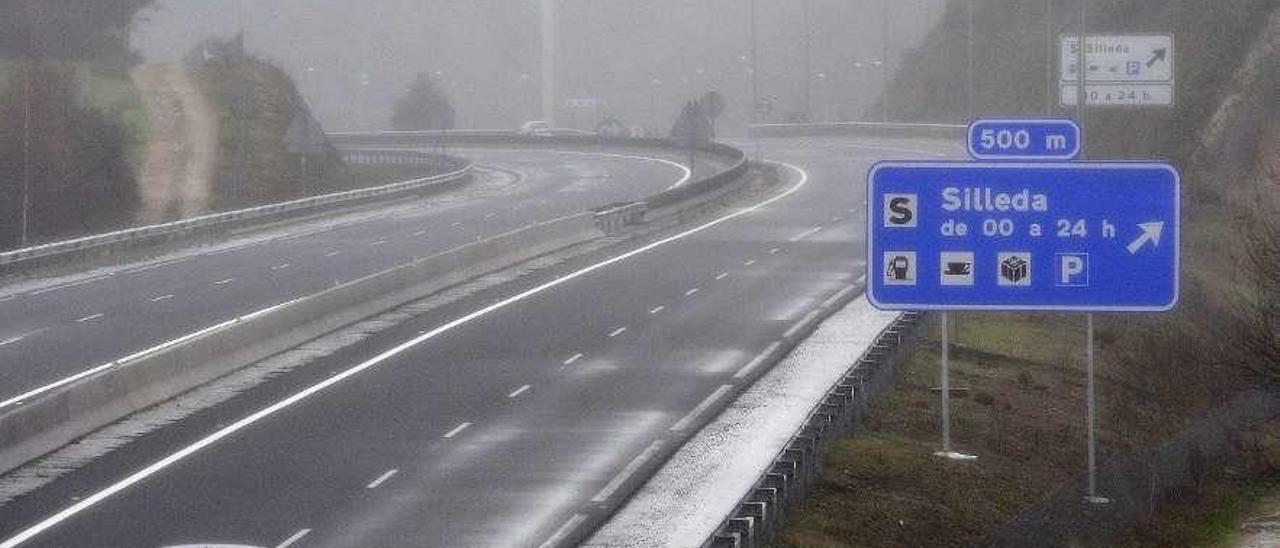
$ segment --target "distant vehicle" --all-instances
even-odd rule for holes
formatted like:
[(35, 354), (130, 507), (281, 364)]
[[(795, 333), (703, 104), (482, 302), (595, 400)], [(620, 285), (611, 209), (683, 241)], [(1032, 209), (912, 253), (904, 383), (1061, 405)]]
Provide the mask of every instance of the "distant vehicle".
[(521, 127), (519, 131), (519, 135), (530, 136), (545, 137), (553, 135), (550, 125), (545, 121), (536, 120), (534, 121), (526, 121)]

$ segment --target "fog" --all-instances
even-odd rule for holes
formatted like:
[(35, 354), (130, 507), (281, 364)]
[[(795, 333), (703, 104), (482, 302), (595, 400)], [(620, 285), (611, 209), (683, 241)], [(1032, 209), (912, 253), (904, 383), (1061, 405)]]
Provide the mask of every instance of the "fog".
[[(540, 116), (540, 1), (529, 0), (162, 0), (139, 21), (132, 42), (148, 62), (175, 62), (198, 41), (211, 36), (227, 37), (243, 30), (248, 50), (281, 66), (292, 75), (329, 130), (385, 129), (392, 105), (416, 73), (428, 72), (457, 108), (460, 128), (508, 129)], [(720, 125), (722, 134), (738, 133), (751, 116), (751, 0), (559, 0), (556, 84), (557, 125), (589, 129), (605, 116), (665, 133), (681, 104), (711, 89), (726, 95), (729, 106)], [(810, 119), (820, 121), (861, 119), (903, 49), (913, 47), (942, 12), (945, 0), (810, 0)], [(783, 121), (803, 116), (805, 105), (804, 2), (797, 0), (757, 0), (759, 97), (771, 99), (774, 106), (763, 121)], [(887, 54), (888, 64), (876, 64)]]

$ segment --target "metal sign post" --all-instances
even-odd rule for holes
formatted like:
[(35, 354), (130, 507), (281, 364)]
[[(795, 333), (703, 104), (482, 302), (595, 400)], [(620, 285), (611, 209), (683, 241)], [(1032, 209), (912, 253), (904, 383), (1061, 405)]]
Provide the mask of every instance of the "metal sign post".
[(936, 454), (953, 458), (973, 458), (953, 451), (950, 433), (949, 310), (1048, 310), (1088, 312), (1088, 437), (1090, 480), (1089, 503), (1106, 502), (1096, 491), (1094, 356), (1092, 311), (1159, 312), (1174, 308), (1179, 296), (1180, 182), (1177, 170), (1163, 163), (1101, 163), (1028, 161), (1046, 158), (1072, 158), (1083, 141), (1076, 126), (1065, 120), (982, 120), (971, 125), (969, 146), (975, 157), (989, 159), (981, 162), (881, 162), (868, 175), (868, 300), (877, 308), (888, 310), (939, 310), (942, 314), (942, 450)]

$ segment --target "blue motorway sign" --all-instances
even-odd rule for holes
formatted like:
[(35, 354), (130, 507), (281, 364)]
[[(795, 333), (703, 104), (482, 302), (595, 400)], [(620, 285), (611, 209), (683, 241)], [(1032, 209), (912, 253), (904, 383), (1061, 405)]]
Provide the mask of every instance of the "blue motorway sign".
[(1012, 310), (1165, 311), (1174, 307), (1179, 296), (1180, 184), (1178, 172), (1164, 163), (1006, 163), (890, 162), (877, 164), (868, 175), (868, 298), (877, 308), (895, 310)]
[(1074, 121), (1067, 119), (990, 119), (973, 121), (968, 128), (968, 149), (971, 156), (979, 160), (1071, 160), (1078, 156), (1081, 146), (1081, 130)]

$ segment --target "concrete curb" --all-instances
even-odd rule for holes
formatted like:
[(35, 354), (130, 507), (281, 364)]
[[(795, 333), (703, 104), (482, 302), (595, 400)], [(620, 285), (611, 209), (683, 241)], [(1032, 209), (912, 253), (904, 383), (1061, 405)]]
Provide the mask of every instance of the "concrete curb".
[(733, 514), (727, 516), (715, 533), (702, 544), (703, 548), (763, 548), (775, 541), (790, 512), (808, 495), (813, 484), (821, 472), (821, 457), (828, 442), (855, 432), (870, 408), (885, 388), (891, 385), (906, 355), (906, 349), (913, 345), (924, 322), (924, 315), (908, 311), (900, 315), (877, 339), (873, 346), (851, 367), (847, 375), (832, 388), (811, 413), (804, 427), (796, 433), (753, 487), (740, 501)]

